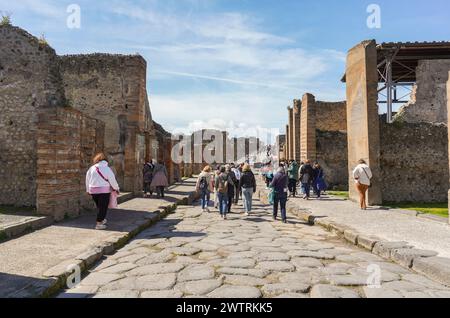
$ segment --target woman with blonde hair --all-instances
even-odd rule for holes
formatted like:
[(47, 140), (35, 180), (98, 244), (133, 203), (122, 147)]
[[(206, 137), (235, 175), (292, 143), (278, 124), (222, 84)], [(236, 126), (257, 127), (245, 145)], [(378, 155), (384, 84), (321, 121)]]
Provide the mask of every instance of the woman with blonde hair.
[(243, 172), (239, 181), (239, 186), (242, 190), (244, 207), (246, 216), (249, 216), (249, 214), (252, 210), (252, 202), (254, 193), (256, 193), (256, 180), (254, 175), (249, 164), (245, 164), (243, 167)]
[(211, 168), (209, 165), (204, 168), (202, 172), (199, 176), (197, 180), (196, 186), (196, 190), (200, 195), (201, 200), (201, 204), (203, 212), (210, 212), (208, 207), (209, 205), (210, 199), (210, 195), (213, 190), (214, 185), (213, 184), (213, 176), (211, 172)]
[(109, 166), (107, 159), (104, 153), (98, 153), (93, 160), (93, 166), (88, 171), (86, 175), (86, 190), (92, 197), (98, 209), (96, 229), (99, 230), (105, 230), (107, 222), (106, 218), (109, 207), (116, 207), (109, 204), (113, 203), (110, 200), (112, 195), (118, 196), (120, 189), (115, 177), (114, 173)]
[(353, 176), (355, 181), (357, 190), (360, 196), (360, 206), (362, 210), (366, 210), (367, 208), (366, 198), (366, 194), (368, 190), (372, 185), (371, 180), (374, 177), (370, 168), (367, 164), (365, 160), (362, 159), (358, 161), (358, 164), (353, 172)]

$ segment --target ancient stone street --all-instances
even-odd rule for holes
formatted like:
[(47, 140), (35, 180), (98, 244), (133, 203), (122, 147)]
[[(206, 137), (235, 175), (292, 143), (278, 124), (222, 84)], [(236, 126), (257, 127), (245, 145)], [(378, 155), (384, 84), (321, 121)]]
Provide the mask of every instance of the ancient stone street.
[[(241, 206), (236, 207), (227, 221), (221, 220), (217, 212), (202, 213), (200, 207), (185, 206), (142, 233), (115, 254), (106, 258), (95, 266), (76, 288), (62, 293), (58, 297), (95, 297), (104, 298), (117, 297), (166, 298), (197, 297), (220, 298), (310, 298), (443, 297), (450, 297), (450, 289), (402, 267), (349, 244), (340, 238), (320, 227), (310, 226), (291, 216), (288, 224), (283, 224), (279, 221), (273, 222), (271, 216), (271, 208), (255, 201), (255, 210), (251, 216), (245, 217)], [(381, 269), (381, 288), (370, 288), (367, 284), (372, 281), (374, 267)]]

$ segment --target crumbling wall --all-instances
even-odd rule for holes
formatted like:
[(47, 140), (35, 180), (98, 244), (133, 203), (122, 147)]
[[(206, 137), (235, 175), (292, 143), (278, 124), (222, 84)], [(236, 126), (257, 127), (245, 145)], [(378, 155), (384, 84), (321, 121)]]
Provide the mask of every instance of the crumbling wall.
[(383, 201), (388, 202), (446, 202), (448, 193), (449, 168), (448, 149), (448, 129), (444, 124), (421, 123), (402, 123), (386, 124), (384, 120), (380, 121), (380, 148), (381, 186)]
[(112, 160), (119, 184), (124, 191), (136, 192), (141, 190), (142, 184), (142, 166), (148, 152), (141, 153), (140, 147), (149, 143), (143, 136), (152, 129), (151, 116), (149, 109), (146, 87), (146, 61), (140, 56), (131, 56), (100, 54), (80, 55), (64, 56), (60, 58), (63, 77), (67, 98), (71, 106), (105, 123), (105, 150)]
[(317, 160), (324, 170), (325, 178), (329, 189), (341, 190), (344, 191), (348, 190), (348, 159), (347, 136), (346, 132), (338, 131), (322, 131), (318, 130), (316, 134), (317, 154)]
[(401, 108), (399, 112), (396, 116), (396, 119), (411, 123), (419, 123), (423, 122), (436, 123), (441, 123), (447, 125), (447, 97), (446, 86), (449, 79), (450, 64), (450, 60), (421, 60), (416, 70), (416, 76), (417, 80), (412, 93), (410, 102)]
[(57, 57), (54, 50), (22, 29), (8, 25), (0, 26), (0, 164), (0, 204), (24, 206), (35, 206), (36, 198), (37, 154), (37, 134), (38, 112), (45, 112), (50, 108), (64, 104), (64, 92), (57, 62)]

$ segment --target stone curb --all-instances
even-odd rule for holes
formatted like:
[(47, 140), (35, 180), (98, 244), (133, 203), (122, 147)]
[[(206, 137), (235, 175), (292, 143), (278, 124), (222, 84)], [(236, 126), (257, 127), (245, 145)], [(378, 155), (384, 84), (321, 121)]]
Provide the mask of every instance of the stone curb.
[(9, 225), (5, 227), (0, 227), (0, 243), (4, 242), (11, 239), (16, 238), (21, 236), (49, 226), (54, 223), (54, 218), (46, 216), (41, 217), (36, 217), (31, 219), (29, 218)]
[(135, 223), (126, 228), (124, 232), (118, 235), (115, 235), (75, 258), (67, 260), (44, 272), (43, 278), (51, 280), (42, 289), (36, 297), (47, 298), (54, 296), (62, 289), (66, 288), (66, 282), (69, 276), (73, 274), (73, 266), (77, 266), (81, 270), (81, 274), (85, 273), (105, 255), (111, 255), (124, 246), (137, 235), (143, 231), (149, 228), (175, 211), (179, 205), (191, 205), (194, 194), (193, 192), (188, 195), (176, 203), (172, 203), (150, 215), (144, 220)]
[[(314, 226), (321, 226), (328, 231), (333, 232), (350, 243), (357, 246), (365, 249), (376, 255), (422, 274), (431, 279), (449, 287), (450, 287), (450, 258), (435, 257), (439, 254), (437, 252), (417, 249), (405, 242), (395, 242), (383, 240), (377, 237), (360, 233), (348, 226), (331, 221), (324, 217), (315, 216), (310, 212), (302, 211), (296, 206), (290, 205), (288, 201), (287, 212), (296, 216)], [(259, 190), (259, 198), (264, 204), (268, 204), (267, 194), (267, 190)]]

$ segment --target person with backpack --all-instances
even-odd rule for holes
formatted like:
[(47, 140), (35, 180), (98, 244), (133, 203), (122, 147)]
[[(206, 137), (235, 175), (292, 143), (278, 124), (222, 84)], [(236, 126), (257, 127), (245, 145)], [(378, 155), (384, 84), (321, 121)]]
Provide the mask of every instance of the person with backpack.
[(288, 177), (286, 173), (284, 168), (280, 167), (275, 175), (273, 180), (270, 185), (271, 188), (273, 188), (274, 194), (273, 217), (273, 221), (277, 220), (278, 210), (279, 205), (281, 209), (282, 222), (287, 224), (286, 206), (288, 198)]
[(246, 164), (243, 169), (243, 173), (240, 179), (239, 183), (239, 187), (242, 189), (244, 202), (244, 207), (246, 216), (249, 216), (249, 214), (252, 210), (252, 202), (254, 193), (256, 193), (256, 179), (251, 169), (250, 165)]
[(231, 180), (226, 171), (225, 167), (221, 167), (220, 169), (220, 173), (215, 179), (215, 186), (217, 193), (218, 200), (219, 210), (221, 217), (225, 220), (227, 219), (228, 203), (228, 188)]
[(300, 172), (300, 182), (301, 182), (304, 195), (303, 199), (309, 200), (310, 198), (311, 184), (313, 180), (314, 173), (313, 169), (311, 165), (311, 161), (310, 160), (306, 160), (304, 165), (301, 167)]
[(201, 204), (203, 212), (210, 212), (208, 206), (209, 206), (210, 196), (211, 193), (213, 188), (213, 176), (211, 173), (211, 168), (210, 166), (206, 166), (203, 170), (201, 174), (199, 175), (196, 186), (196, 190), (200, 195), (201, 200)]
[(231, 165), (226, 165), (225, 168), (230, 181), (228, 184), (228, 198), (227, 212), (231, 214), (231, 208), (234, 201), (236, 189), (237, 185), (238, 187), (238, 182), (234, 172), (232, 170)]
[(372, 185), (371, 181), (373, 177), (373, 174), (370, 168), (367, 164), (365, 160), (362, 159), (358, 161), (358, 164), (353, 173), (353, 177), (355, 181), (357, 190), (360, 196), (360, 204), (361, 210), (367, 210), (367, 205), (366, 194), (368, 190)]
[(236, 183), (235, 190), (235, 194), (234, 203), (237, 205), (239, 202), (240, 194), (242, 190), (241, 189), (239, 185), (239, 183), (242, 173), (241, 168), (240, 166), (236, 167), (233, 163), (232, 165), (232, 170), (235, 175), (237, 181)]
[(298, 163), (294, 160), (292, 160), (290, 164), (288, 169), (289, 187), (290, 196), (295, 198), (297, 193), (297, 188), (299, 173), (299, 168)]
[(153, 192), (151, 185), (153, 178), (154, 165), (152, 161), (152, 159), (144, 164), (143, 171), (144, 192), (144, 198), (152, 196)]
[(87, 171), (86, 178), (86, 192), (91, 195), (97, 207), (98, 211), (97, 217), (96, 230), (107, 230), (107, 222), (106, 218), (110, 202), (111, 196), (113, 195), (117, 196), (120, 192), (120, 188), (116, 180), (114, 173), (110, 167), (105, 154), (99, 153), (93, 158), (93, 166)]

